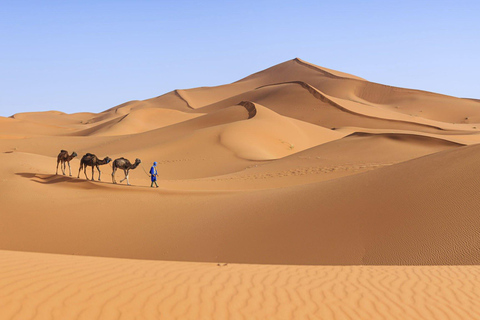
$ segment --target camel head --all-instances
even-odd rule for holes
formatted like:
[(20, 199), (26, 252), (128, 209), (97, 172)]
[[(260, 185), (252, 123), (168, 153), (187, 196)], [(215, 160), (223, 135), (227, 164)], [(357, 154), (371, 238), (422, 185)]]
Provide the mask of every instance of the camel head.
[(104, 158), (105, 163), (107, 164), (113, 160), (111, 158), (107, 156), (107, 157)]
[(76, 151), (75, 153), (74, 151), (71, 156), (74, 157), (78, 156), (77, 155)]
[(138, 166), (141, 162), (142, 161), (138, 158), (136, 158), (135, 162), (131, 167), (131, 169), (134, 169), (138, 167)]

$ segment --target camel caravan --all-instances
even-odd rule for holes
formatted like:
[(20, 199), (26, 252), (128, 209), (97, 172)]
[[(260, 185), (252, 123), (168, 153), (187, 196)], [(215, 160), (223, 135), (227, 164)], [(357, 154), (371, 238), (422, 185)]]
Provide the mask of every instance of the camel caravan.
[[(94, 177), (95, 169), (96, 168), (98, 172), (98, 181), (101, 181), (101, 172), (99, 166), (107, 164), (113, 160), (108, 156), (103, 159), (99, 159), (95, 154), (87, 153), (81, 158), (80, 165), (77, 178), (80, 178), (80, 173), (83, 168), (84, 174), (86, 179), (89, 180), (87, 173), (87, 166), (92, 167), (92, 176), (91, 180), (94, 181)], [(125, 177), (124, 179), (120, 180), (120, 183), (127, 179), (127, 185), (130, 185), (129, 180), (129, 171), (135, 169), (141, 162), (141, 160), (137, 158), (133, 164), (127, 159), (121, 157), (113, 161), (112, 165), (113, 172), (112, 173), (112, 182), (116, 184), (115, 174), (118, 169), (122, 169), (124, 171)], [(67, 150), (61, 150), (57, 157), (57, 164), (56, 173), (58, 176), (58, 168), (59, 164), (62, 171), (63, 175), (65, 175), (66, 166), (68, 163), (69, 171), (69, 175), (72, 176), (70, 164), (70, 161), (77, 156), (77, 152), (73, 152), (69, 155)]]

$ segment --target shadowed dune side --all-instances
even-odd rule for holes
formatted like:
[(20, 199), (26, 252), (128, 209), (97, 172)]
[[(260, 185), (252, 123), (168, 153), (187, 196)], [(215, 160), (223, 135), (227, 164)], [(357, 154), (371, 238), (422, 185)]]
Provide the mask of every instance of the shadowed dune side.
[(417, 118), (417, 119), (411, 117), (411, 115), (408, 117), (395, 111), (385, 110), (384, 109), (378, 110), (373, 109), (370, 107), (365, 108), (364, 105), (355, 104), (355, 102), (350, 100), (346, 101), (341, 99), (336, 99), (328, 96), (306, 82), (300, 81), (294, 81), (290, 82), (287, 82), (276, 84), (267, 85), (272, 86), (288, 83), (292, 83), (300, 85), (301, 87), (305, 89), (316, 98), (328, 104), (345, 112), (363, 116), (368, 118), (379, 119), (398, 122), (409, 123), (430, 127), (437, 129), (455, 129), (455, 127), (450, 125), (451, 124), (429, 121), (426, 119)]
[(249, 119), (253, 118), (256, 114), (257, 112), (257, 108), (256, 110), (255, 104), (249, 101), (241, 101), (241, 102), (237, 104), (244, 106), (247, 110), (249, 115), (248, 118)]
[(261, 87), (221, 101), (205, 107), (197, 109), (198, 112), (206, 113), (221, 109), (242, 100), (252, 101), (262, 105), (282, 115), (328, 128), (355, 127), (382, 129), (406, 130), (431, 133), (448, 134), (452, 134), (456, 131), (446, 131), (436, 126), (440, 126), (459, 131), (466, 130), (475, 130), (471, 127), (467, 128), (455, 127), (451, 124), (433, 123), (422, 123), (420, 118), (415, 119), (411, 118), (402, 120), (403, 115), (395, 119), (393, 111), (389, 114), (389, 118), (382, 118), (382, 115), (378, 114), (371, 116), (350, 110), (326, 97), (309, 85), (302, 86), (299, 82), (288, 82), (290, 83), (275, 84)]
[(447, 134), (426, 133), (407, 130), (399, 130), (389, 129), (391, 130), (379, 129), (359, 128), (353, 127), (345, 127), (337, 130), (340, 132), (353, 132), (361, 134), (400, 134), (407, 135), (422, 136), (440, 140), (448, 141), (456, 144), (463, 145), (472, 145), (480, 143), (480, 132), (460, 131), (452, 131)]
[(82, 257), (0, 251), (0, 320), (27, 319), (115, 319), (119, 318), (142, 319), (293, 319), (313, 318), (332, 319), (478, 319), (480, 315), (480, 268), (475, 266), (297, 266), (218, 264), (168, 262)]
[(356, 84), (354, 91), (354, 95), (362, 101), (375, 105), (381, 105), (392, 110), (406, 114), (415, 114), (424, 118), (443, 122), (473, 124), (480, 123), (480, 109), (477, 103), (473, 101), (435, 93), (417, 90), (400, 88), (364, 81)]

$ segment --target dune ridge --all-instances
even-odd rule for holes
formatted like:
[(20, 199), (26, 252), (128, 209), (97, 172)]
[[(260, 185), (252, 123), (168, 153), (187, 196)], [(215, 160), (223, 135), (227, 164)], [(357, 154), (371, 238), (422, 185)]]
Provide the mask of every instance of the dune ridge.
[(299, 64), (313, 69), (317, 71), (319, 71), (328, 76), (330, 76), (338, 78), (348, 78), (360, 80), (364, 81), (366, 80), (357, 76), (341, 72), (334, 70), (328, 69), (324, 67), (320, 67), (318, 66), (301, 59), (297, 57), (292, 60), (296, 62)]
[(176, 89), (178, 90), (174, 90), (175, 94), (186, 103), (189, 108), (194, 109), (195, 109), (195, 108), (191, 106), (187, 99), (183, 96), (182, 92), (184, 91), (180, 90)]

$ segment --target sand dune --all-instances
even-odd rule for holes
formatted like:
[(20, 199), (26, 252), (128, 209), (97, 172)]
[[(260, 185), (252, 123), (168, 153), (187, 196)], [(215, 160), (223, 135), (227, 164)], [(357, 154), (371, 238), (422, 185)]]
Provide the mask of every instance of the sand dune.
[(258, 104), (255, 105), (256, 113), (254, 117), (247, 121), (241, 121), (233, 123), (223, 130), (220, 136), (220, 143), (234, 152), (238, 157), (253, 160), (269, 160), (281, 158), (317, 145), (341, 138), (347, 134), (337, 132), (294, 119), (283, 117), (268, 109)]
[(7, 139), (18, 137), (25, 138), (35, 136), (44, 136), (61, 135), (75, 131), (75, 128), (67, 128), (60, 126), (46, 123), (34, 122), (28, 120), (0, 117), (0, 134)]
[(107, 126), (95, 127), (96, 130), (89, 134), (96, 135), (124, 135), (144, 132), (164, 127), (198, 117), (200, 114), (183, 113), (179, 111), (167, 109), (162, 109), (147, 108), (143, 109), (134, 110), (113, 123), (109, 123)]
[(301, 80), (316, 89), (332, 97), (373, 106), (382, 106), (382, 109), (409, 115), (414, 114), (423, 118), (445, 122), (464, 123), (474, 123), (479, 121), (476, 117), (478, 105), (476, 102), (418, 90), (398, 88), (369, 82), (357, 77), (315, 66), (297, 58), (272, 67), (231, 84), (217, 87), (192, 89), (183, 91), (189, 102), (197, 108), (208, 105), (262, 86)]
[(84, 112), (83, 113), (67, 114), (57, 111), (48, 111), (46, 112), (38, 112), (18, 113), (10, 117), (19, 120), (24, 120), (36, 123), (60, 126), (70, 127), (75, 125), (80, 124), (96, 114)]
[[(0, 121), (0, 190), (2, 229), (0, 243), (0, 251), (0, 319), (157, 319), (295, 318), (350, 319), (438, 319), (478, 318), (478, 266), (480, 262), (479, 201), (480, 104), (474, 99), (463, 99), (427, 92), (375, 84), (356, 76), (321, 67), (296, 58), (222, 86), (175, 90), (151, 99), (130, 101), (98, 113), (67, 114), (55, 111), (16, 114)], [(100, 157), (139, 159), (143, 162), (129, 173), (132, 186), (112, 183), (112, 164), (100, 165), (102, 181), (88, 181), (78, 170), (81, 156), (90, 151)], [(62, 148), (79, 155), (70, 162), (73, 176), (55, 175), (57, 155)], [(158, 162), (159, 188), (150, 188), (149, 168), (154, 161)], [(124, 177), (123, 170), (118, 170), (117, 181)]]

